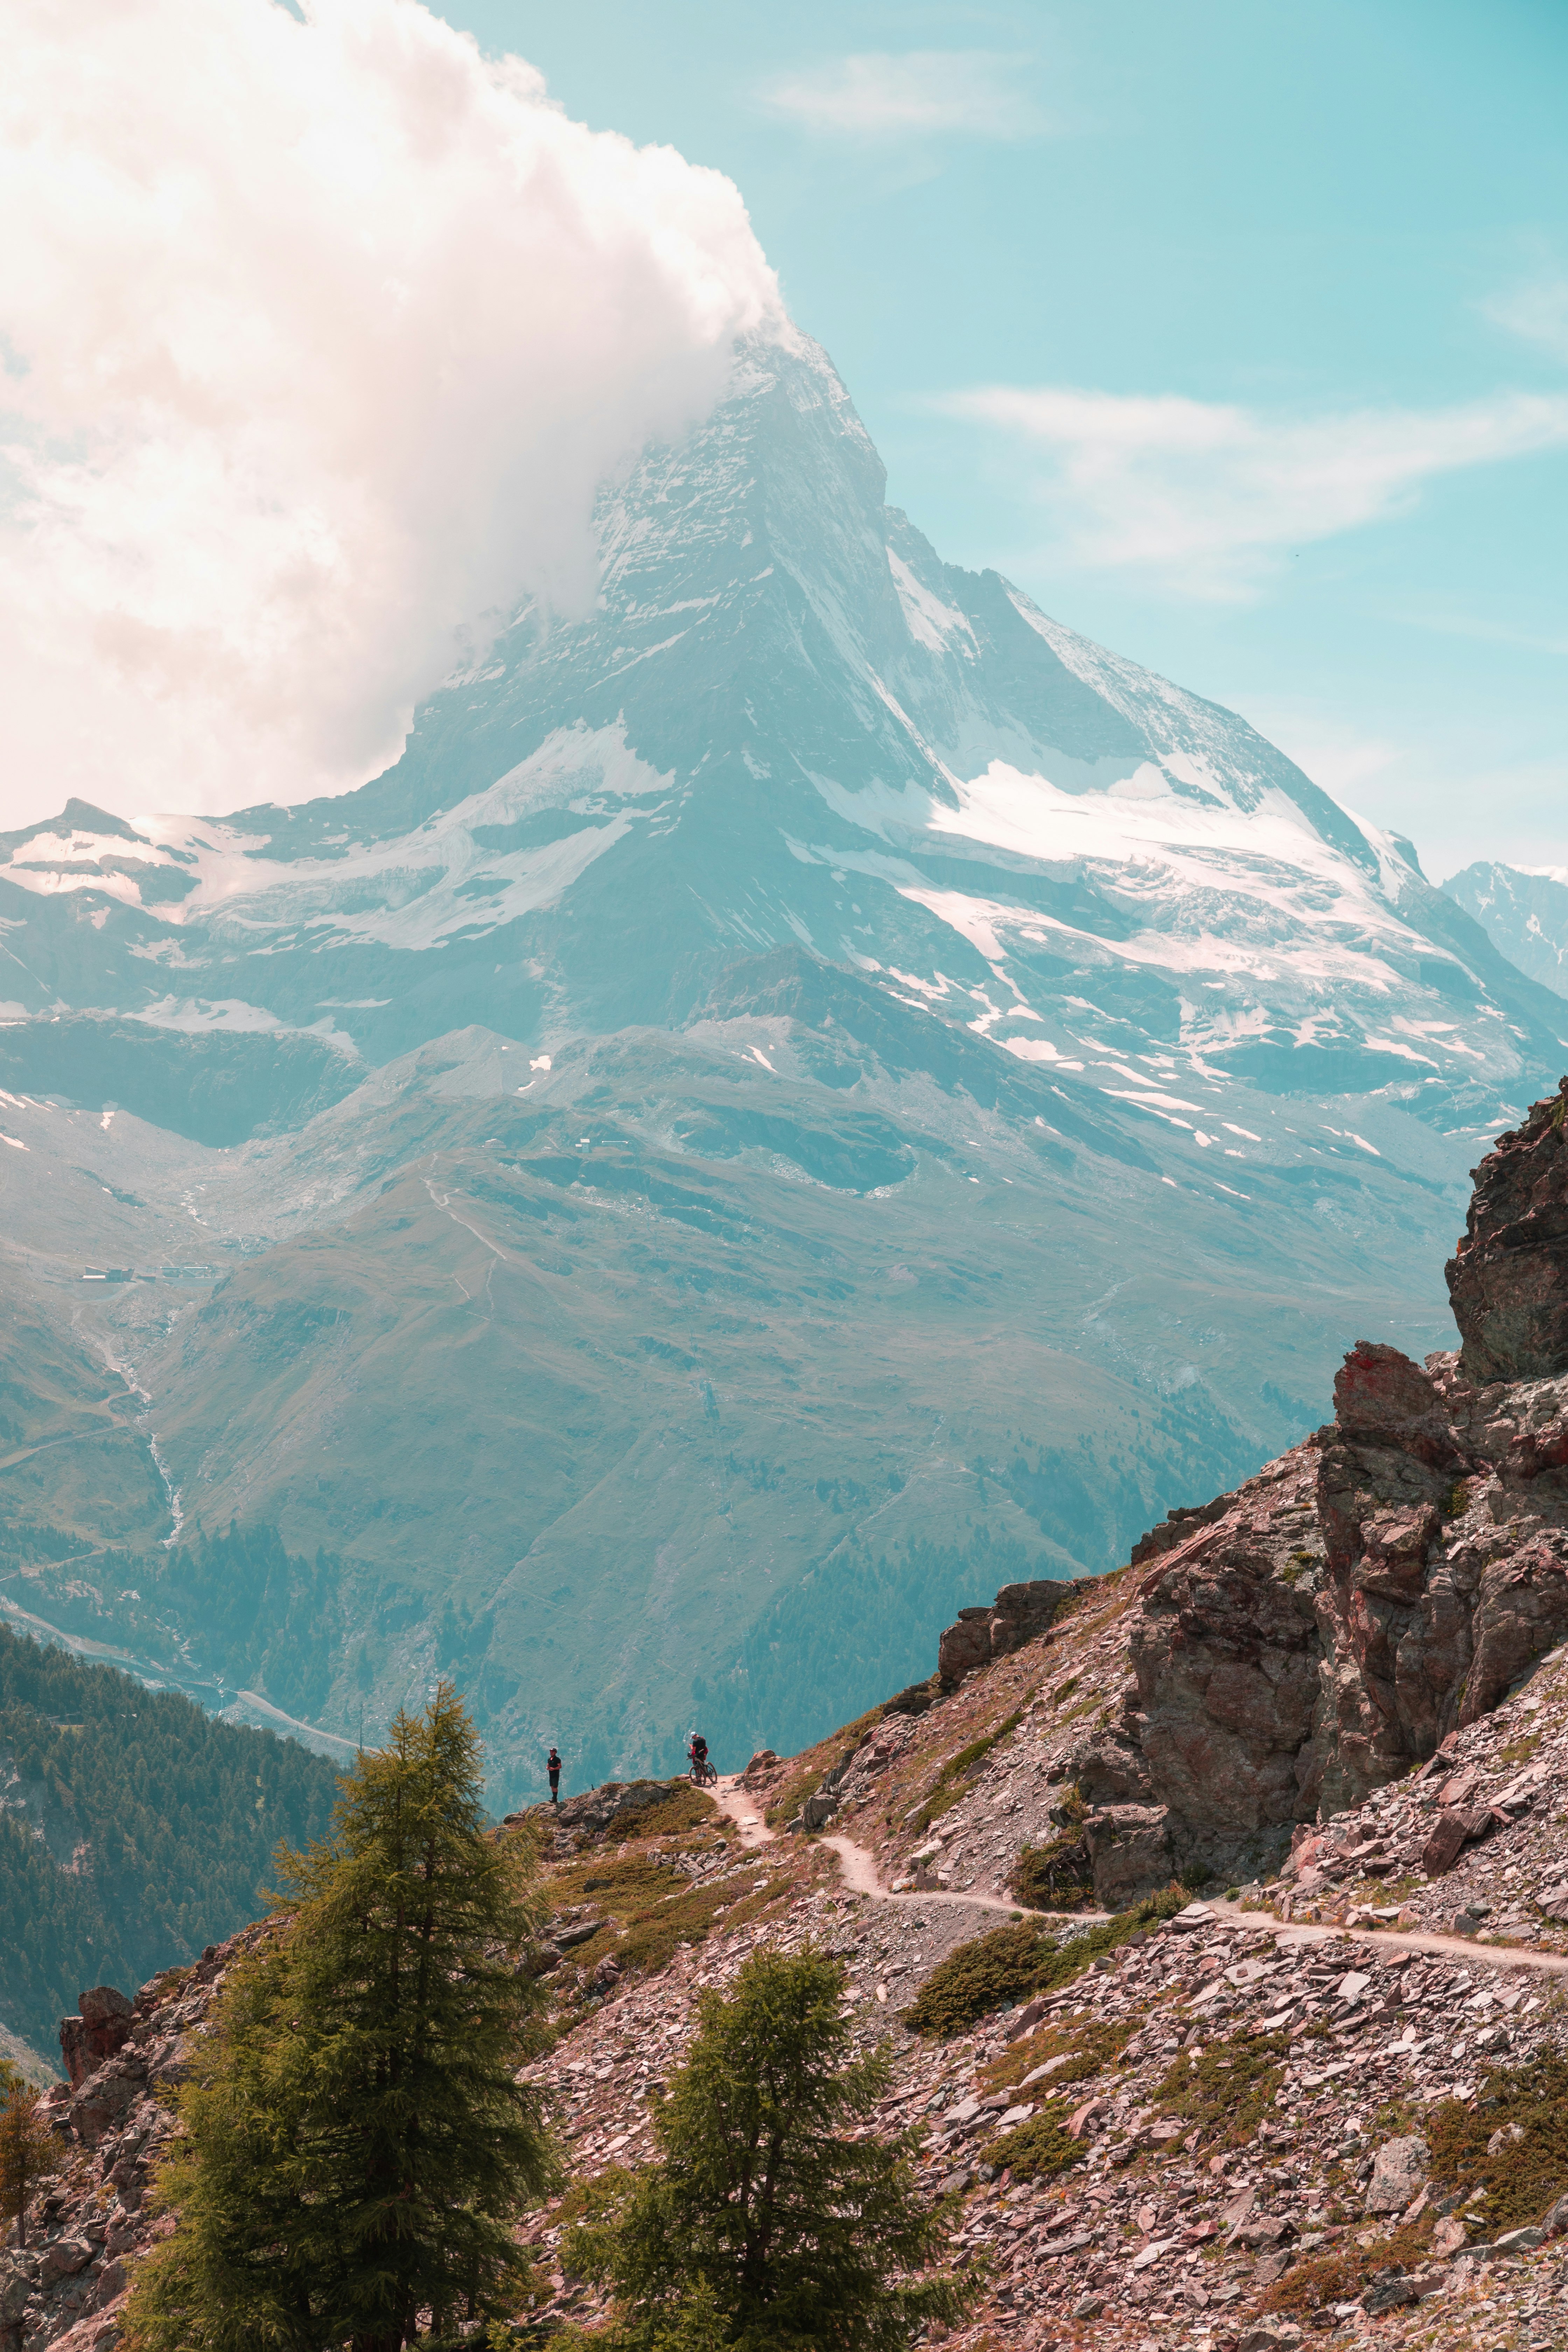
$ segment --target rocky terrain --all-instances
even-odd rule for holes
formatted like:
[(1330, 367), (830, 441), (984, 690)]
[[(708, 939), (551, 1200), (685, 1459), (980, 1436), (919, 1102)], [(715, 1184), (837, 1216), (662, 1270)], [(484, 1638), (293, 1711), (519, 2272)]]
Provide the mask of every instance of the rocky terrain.
[[(824, 1945), (843, 1959), (857, 2036), (890, 2044), (896, 2074), (878, 2127), (909, 2132), (931, 2193), (950, 2196), (954, 2257), (984, 2278), (981, 2303), (952, 2344), (1268, 2352), (1322, 2340), (1543, 2352), (1568, 2340), (1568, 1326), (1563, 1314), (1566, 1084), (1486, 1159), (1449, 1280), (1462, 1345), (1419, 1366), (1383, 1344), (1352, 1349), (1337, 1385), (1334, 1421), (1235, 1493), (1163, 1522), (1111, 1578), (1013, 1585), (948, 1629), (932, 1675), (798, 1757), (762, 1752), (709, 1798), (678, 1783), (609, 1784), (545, 1816), (552, 1916), (542, 1950), (561, 2032), (537, 2069), (577, 2179), (651, 2152), (651, 2105), (681, 2054), (700, 1989), (726, 1983), (757, 1942)], [(6, 2252), (0, 2309), (22, 2351), (110, 2352), (175, 2082), (240, 1938), (136, 1995), (89, 1991), (61, 2035), (70, 2081), (49, 2095), (64, 2168), (37, 2204), (30, 2248)], [(528, 2225), (539, 2265), (531, 2320), (593, 2319), (595, 2297), (563, 2265), (560, 2204)]]

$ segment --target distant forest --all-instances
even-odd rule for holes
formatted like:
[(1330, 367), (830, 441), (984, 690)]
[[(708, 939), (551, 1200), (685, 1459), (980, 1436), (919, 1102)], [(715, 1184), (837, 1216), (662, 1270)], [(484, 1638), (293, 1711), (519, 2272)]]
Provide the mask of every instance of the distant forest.
[(333, 1766), (289, 1740), (218, 1722), (182, 1696), (153, 1692), (112, 1668), (92, 1665), (0, 1629), (0, 2020), (58, 2065), (58, 2023), (86, 1987), (110, 1982), (129, 1993), (162, 1968), (188, 1961), (259, 1913), (277, 1843), (302, 1843), (326, 1832), (337, 1793)]

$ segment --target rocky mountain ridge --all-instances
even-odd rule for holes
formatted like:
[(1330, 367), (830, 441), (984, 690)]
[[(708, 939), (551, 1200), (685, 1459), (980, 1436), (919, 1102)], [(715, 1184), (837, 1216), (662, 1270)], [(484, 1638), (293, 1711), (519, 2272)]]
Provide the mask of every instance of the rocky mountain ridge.
[[(1462, 1347), (1420, 1367), (1383, 1345), (1350, 1351), (1331, 1424), (1240, 1490), (1161, 1524), (1119, 1575), (1062, 1587), (1026, 1579), (948, 1629), (934, 1673), (798, 1757), (763, 1751), (712, 1800), (678, 1783), (606, 1784), (542, 1813), (553, 1914), (532, 1965), (551, 1979), (561, 2035), (537, 2069), (579, 2178), (651, 2151), (650, 2105), (680, 2054), (700, 1989), (725, 1984), (757, 1943), (824, 1942), (842, 1958), (858, 2036), (892, 2042), (896, 2076), (877, 2128), (914, 2133), (931, 2190), (952, 2197), (957, 2257), (986, 2267), (983, 2304), (955, 2342), (1290, 2352), (1312, 2334), (1459, 2350), (1484, 2340), (1552, 2346), (1568, 2300), (1568, 2166), (1559, 2126), (1568, 2077), (1568, 1619), (1562, 1606), (1563, 1328), (1565, 1085), (1486, 1159), (1450, 1278)], [(214, 1991), (255, 1930), (127, 1998), (99, 1987), (61, 2032), (69, 2081), (50, 2096), (68, 2165), (38, 2206), (39, 2243), (5, 2254), (0, 2310), (26, 2351), (113, 2352), (130, 2263), (147, 2239), (146, 2179), (170, 2123), (157, 2093), (188, 2063)], [(540, 2270), (531, 2320), (593, 2319), (599, 2306), (562, 2265), (562, 2219), (551, 2209), (526, 2227)]]
[(1568, 871), (1561, 867), (1523, 868), (1500, 862), (1480, 859), (1455, 874), (1442, 886), (1446, 893), (1484, 930), (1500, 951), (1521, 971), (1558, 994), (1568, 994)]

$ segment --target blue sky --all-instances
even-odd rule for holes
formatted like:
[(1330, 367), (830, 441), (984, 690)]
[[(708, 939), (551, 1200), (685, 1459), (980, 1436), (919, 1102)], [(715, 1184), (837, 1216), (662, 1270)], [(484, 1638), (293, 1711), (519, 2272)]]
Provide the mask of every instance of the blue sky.
[(1268, 0), (1085, 0), (1053, 7), (686, 0), (457, 0), (441, 12), (492, 49), (527, 56), (571, 115), (719, 167), (738, 182), (796, 320), (830, 349), (889, 467), (889, 491), (950, 560), (1005, 570), (1056, 615), (1251, 717), (1352, 808), (1413, 835), (1435, 878), (1478, 856), (1568, 864), (1568, 11), (1559, 0), (1279, 5)]

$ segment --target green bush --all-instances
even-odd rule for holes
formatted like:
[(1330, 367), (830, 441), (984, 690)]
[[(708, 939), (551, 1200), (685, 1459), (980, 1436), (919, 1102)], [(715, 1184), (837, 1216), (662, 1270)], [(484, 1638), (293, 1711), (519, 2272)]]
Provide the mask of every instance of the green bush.
[(984, 2152), (984, 2161), (999, 2168), (1010, 2168), (1015, 2181), (1023, 2182), (1057, 2176), (1082, 2159), (1087, 2151), (1086, 2144), (1071, 2137), (1066, 2127), (1068, 2111), (1065, 2104), (1055, 2102), (987, 2146)]
[(1143, 1900), (1132, 1909), (1060, 1943), (1030, 1921), (999, 1929), (961, 1946), (924, 1979), (905, 2015), (904, 2022), (926, 2038), (949, 2039), (999, 2007), (1066, 1986), (1097, 1959), (1117, 1949), (1138, 1931), (1171, 1916), (1186, 1904), (1185, 1890), (1173, 1886)]
[[(1552, 2050), (1517, 2068), (1496, 2068), (1486, 2074), (1470, 2109), (1455, 2101), (1443, 2102), (1432, 2114), (1426, 2130), (1434, 2178), (1452, 2190), (1485, 2190), (1487, 2200), (1476, 2216), (1487, 2234), (1535, 2222), (1568, 2188), (1568, 2059)], [(1495, 2154), (1488, 2156), (1488, 2143), (1501, 2130), (1510, 2134)]]

